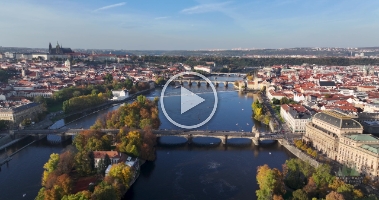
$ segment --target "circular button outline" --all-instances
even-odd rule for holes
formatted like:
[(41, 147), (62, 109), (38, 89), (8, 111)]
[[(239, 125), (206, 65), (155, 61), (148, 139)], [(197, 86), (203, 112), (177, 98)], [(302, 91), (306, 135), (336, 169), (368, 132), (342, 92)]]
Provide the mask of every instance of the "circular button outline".
[[(182, 72), (180, 73), (175, 75), (168, 80), (164, 86), (161, 93), (160, 100), (162, 110), (165, 116), (170, 122), (178, 127), (186, 129), (192, 129), (200, 127), (204, 125), (208, 122), (210, 121), (210, 120), (213, 116), (214, 115), (217, 108), (218, 100), (217, 92), (215, 87), (211, 81), (203, 75), (199, 73), (195, 72)], [(206, 81), (211, 87), (213, 91), (214, 97), (215, 99), (213, 109), (211, 113), (208, 117), (207, 119), (206, 119), (202, 122), (198, 124), (189, 126), (180, 124), (173, 120), (166, 112), (163, 100), (164, 94), (167, 87), (173, 80), (182, 75), (187, 75), (189, 74), (196, 75), (200, 77)]]

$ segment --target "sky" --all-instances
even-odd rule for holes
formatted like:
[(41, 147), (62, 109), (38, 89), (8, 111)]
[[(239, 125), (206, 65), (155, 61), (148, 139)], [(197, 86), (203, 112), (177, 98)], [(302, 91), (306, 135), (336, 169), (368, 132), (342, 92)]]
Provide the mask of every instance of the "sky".
[(216, 49), (252, 48), (330, 47), (366, 47), (379, 46), (379, 0), (373, 0), (233, 0), (97, 0), (4, 0), (0, 0), (0, 46), (9, 47), (20, 47), (47, 48), (50, 41), (55, 46), (57, 41), (65, 47), (91, 49), (161, 50), (193, 50)]

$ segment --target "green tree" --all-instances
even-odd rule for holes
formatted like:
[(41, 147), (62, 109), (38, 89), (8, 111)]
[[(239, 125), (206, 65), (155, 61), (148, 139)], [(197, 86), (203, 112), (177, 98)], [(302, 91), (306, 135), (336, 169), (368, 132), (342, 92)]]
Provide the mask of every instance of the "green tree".
[(283, 105), (283, 104), (287, 104), (291, 101), (286, 97), (282, 97), (280, 100), (280, 104)]
[(120, 198), (117, 194), (118, 194), (117, 190), (112, 185), (108, 184), (107, 183), (103, 181), (103, 182), (96, 186), (91, 199), (96, 200), (116, 200)]
[(105, 82), (106, 83), (112, 83), (113, 79), (113, 78), (112, 74), (107, 73), (103, 78), (103, 79)]
[(75, 194), (67, 195), (66, 195), (61, 199), (63, 200), (90, 200), (91, 198), (91, 193), (88, 191), (82, 191)]
[(93, 154), (92, 152), (84, 151), (79, 151), (75, 156), (75, 163), (76, 169), (80, 175), (85, 176), (85, 175), (89, 175), (93, 173), (94, 165)]
[(280, 100), (279, 100), (275, 98), (273, 98), (272, 101), (272, 103), (278, 105), (276, 104), (280, 104)]
[(312, 177), (316, 184), (318, 188), (320, 188), (324, 187), (333, 182), (333, 181), (335, 177), (331, 175), (331, 168), (330, 166), (326, 164), (323, 164), (316, 168), (316, 169), (312, 176)]
[(160, 77), (156, 79), (155, 82), (157, 85), (164, 85), (166, 82), (163, 77)]
[(137, 98), (138, 103), (143, 104), (141, 105), (145, 104), (146, 98), (145, 96), (141, 95), (140, 94)]
[(307, 200), (309, 199), (307, 195), (303, 190), (299, 189), (295, 191), (294, 191), (292, 195), (293, 195), (292, 200)]
[(73, 94), (74, 97), (78, 97), (81, 96), (81, 92), (79, 91), (74, 91)]

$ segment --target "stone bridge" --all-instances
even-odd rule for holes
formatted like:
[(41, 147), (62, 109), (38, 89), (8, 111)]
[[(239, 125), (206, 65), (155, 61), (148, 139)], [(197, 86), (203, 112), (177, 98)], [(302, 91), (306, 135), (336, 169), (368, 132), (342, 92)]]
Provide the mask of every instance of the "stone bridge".
[[(205, 86), (210, 86), (210, 83), (204, 80), (195, 80), (187, 79), (184, 79), (180, 80), (173, 80), (173, 82), (178, 83), (181, 85), (184, 85), (182, 84), (186, 83), (191, 86), (191, 85), (196, 84), (197, 86), (201, 86), (202, 83), (204, 83), (207, 85)], [(217, 87), (222, 84), (225, 86), (223, 87), (228, 87), (229, 84), (233, 84), (233, 82), (227, 81), (211, 81), (212, 84)]]
[[(280, 141), (285, 138), (285, 134), (268, 134), (264, 135), (259, 132), (254, 125), (252, 132), (232, 131), (213, 131), (197, 130), (193, 131), (181, 130), (153, 130), (153, 133), (158, 137), (170, 136), (185, 137), (190, 144), (193, 138), (198, 137), (208, 137), (219, 138), (223, 144), (226, 144), (228, 139), (238, 138), (242, 138), (251, 139), (255, 145), (259, 145), (259, 141), (270, 140), (276, 140)], [(69, 129), (53, 129), (31, 130), (11, 130), (10, 133), (12, 135), (39, 135), (37, 136), (53, 134), (64, 136), (69, 136), (76, 135), (82, 131), (89, 130), (91, 129)], [(100, 131), (109, 134), (117, 134), (119, 131), (119, 129), (101, 129)]]

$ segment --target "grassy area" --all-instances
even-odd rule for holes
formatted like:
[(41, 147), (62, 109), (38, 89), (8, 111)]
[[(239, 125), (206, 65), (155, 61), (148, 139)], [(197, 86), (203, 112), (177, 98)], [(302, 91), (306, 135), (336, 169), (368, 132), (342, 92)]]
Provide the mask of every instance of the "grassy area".
[(62, 110), (62, 103), (55, 103), (54, 105), (50, 105), (46, 108), (49, 110), (47, 111), (51, 113), (52, 112), (57, 112)]

